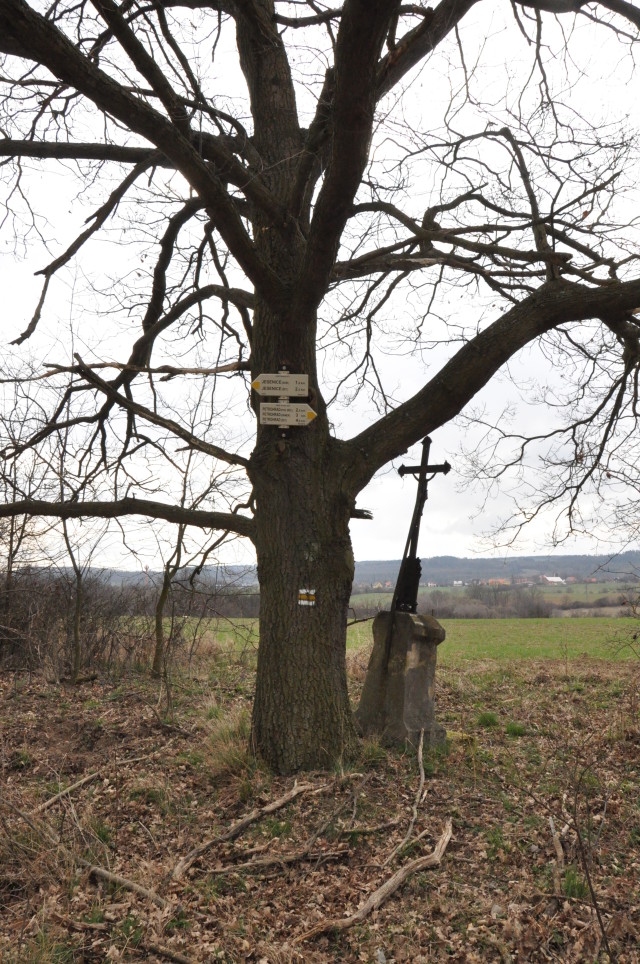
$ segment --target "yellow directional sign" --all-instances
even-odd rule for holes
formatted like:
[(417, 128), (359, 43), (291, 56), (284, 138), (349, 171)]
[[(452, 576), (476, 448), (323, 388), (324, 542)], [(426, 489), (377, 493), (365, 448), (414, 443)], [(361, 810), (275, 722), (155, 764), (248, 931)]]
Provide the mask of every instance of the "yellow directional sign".
[(308, 374), (296, 374), (285, 372), (279, 373), (264, 373), (257, 376), (250, 386), (261, 396), (275, 396), (304, 397), (308, 395)]
[(317, 416), (316, 412), (304, 403), (280, 402), (276, 403), (260, 403), (260, 423), (264, 425), (274, 425), (283, 427), (308, 425)]

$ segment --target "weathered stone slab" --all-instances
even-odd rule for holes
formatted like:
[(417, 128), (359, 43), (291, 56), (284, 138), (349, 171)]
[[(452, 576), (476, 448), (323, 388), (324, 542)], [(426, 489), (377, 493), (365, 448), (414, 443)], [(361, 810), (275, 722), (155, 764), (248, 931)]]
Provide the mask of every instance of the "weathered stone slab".
[(393, 626), (388, 663), (385, 668), (387, 640), (391, 613), (383, 612), (376, 617), (373, 624), (374, 645), (368, 668), (360, 704), (356, 713), (356, 719), (364, 735), (378, 735), (385, 745), (403, 744), (407, 741), (418, 744), (420, 730), (425, 729), (424, 746), (441, 745), (447, 733), (435, 720), (435, 680), (437, 647), (445, 638), (445, 630), (436, 619), (430, 616), (396, 612)]

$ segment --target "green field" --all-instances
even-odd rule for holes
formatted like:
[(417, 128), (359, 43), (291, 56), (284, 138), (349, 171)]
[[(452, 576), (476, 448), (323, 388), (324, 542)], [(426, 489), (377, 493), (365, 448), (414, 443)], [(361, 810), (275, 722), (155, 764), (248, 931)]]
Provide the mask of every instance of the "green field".
[[(618, 605), (620, 596), (635, 598), (640, 591), (638, 585), (612, 582), (600, 582), (596, 583), (581, 583), (558, 586), (539, 584), (532, 588), (545, 600), (555, 606), (576, 601), (593, 605), (596, 599), (609, 596), (610, 606)], [(370, 607), (388, 608), (392, 597), (392, 590), (386, 591), (369, 591), (352, 595), (351, 604), (354, 609)], [(469, 597), (469, 587), (438, 586), (429, 588), (419, 587), (418, 600), (428, 600), (434, 593), (439, 595), (435, 598), (451, 597), (461, 600)], [(484, 586), (480, 588), (490, 592), (493, 587), (499, 593), (503, 591), (528, 591), (527, 587), (511, 586)]]
[(537, 659), (575, 660), (580, 658), (618, 660), (631, 658), (633, 654), (626, 644), (634, 631), (638, 629), (638, 621), (628, 618), (602, 618), (573, 617), (569, 618), (448, 620), (441, 621), (448, 635), (439, 649), (439, 658), (444, 663), (472, 659), (496, 659), (500, 660)]
[[(563, 617), (559, 618), (503, 619), (446, 619), (441, 621), (448, 636), (439, 649), (439, 662), (454, 665), (466, 660), (489, 659), (507, 661), (522, 659), (548, 659), (563, 660), (590, 659), (623, 660), (635, 657), (627, 644), (633, 633), (640, 631), (640, 621), (629, 618)], [(209, 620), (204, 632), (204, 641), (225, 650), (256, 651), (258, 642), (258, 625), (255, 619), (221, 619)], [(348, 630), (348, 649), (353, 650), (368, 646), (372, 643), (372, 620), (351, 625)]]
[[(457, 619), (441, 620), (448, 636), (439, 649), (439, 662), (453, 664), (464, 660), (489, 659), (509, 661), (517, 659), (540, 659), (575, 660), (583, 657), (612, 660), (629, 659), (634, 655), (624, 644), (640, 626), (637, 620), (622, 618), (604, 618), (573, 617), (567, 618), (523, 619)], [(354, 649), (368, 644), (371, 639), (371, 622), (365, 622), (349, 627), (349, 648)]]

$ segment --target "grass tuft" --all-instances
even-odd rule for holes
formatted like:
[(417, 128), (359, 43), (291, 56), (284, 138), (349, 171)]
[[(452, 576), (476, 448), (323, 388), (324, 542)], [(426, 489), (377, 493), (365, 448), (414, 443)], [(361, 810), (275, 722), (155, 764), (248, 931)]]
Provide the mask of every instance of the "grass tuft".
[(234, 706), (230, 709), (224, 717), (211, 721), (208, 732), (209, 736), (204, 750), (207, 768), (211, 775), (218, 778), (245, 777), (254, 771), (256, 764), (256, 759), (250, 748), (251, 722), (249, 710), (245, 707)]
[(364, 767), (369, 768), (375, 768), (384, 765), (388, 755), (387, 751), (375, 737), (367, 737), (362, 740), (359, 747), (359, 759)]
[(485, 728), (493, 728), (498, 726), (499, 722), (497, 714), (491, 711), (484, 711), (478, 715), (478, 725)]
[(586, 882), (573, 866), (566, 869), (563, 887), (566, 897), (583, 900), (588, 896), (588, 887)]
[(513, 721), (509, 721), (506, 726), (506, 731), (507, 735), (514, 737), (521, 737), (526, 735), (526, 728), (524, 724)]

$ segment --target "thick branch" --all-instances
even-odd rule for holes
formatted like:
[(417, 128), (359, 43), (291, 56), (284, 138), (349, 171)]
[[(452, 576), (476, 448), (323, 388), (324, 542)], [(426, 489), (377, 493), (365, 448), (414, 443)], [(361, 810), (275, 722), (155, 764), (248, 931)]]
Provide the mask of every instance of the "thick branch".
[(221, 285), (212, 284), (193, 291), (183, 297), (143, 333), (133, 346), (127, 367), (147, 369), (152, 347), (157, 337), (193, 307), (202, 303), (212, 297), (216, 297), (226, 304), (233, 304), (239, 309), (253, 309), (255, 300), (252, 293), (238, 288), (227, 288)]
[(324, 182), (319, 194), (310, 229), (306, 255), (297, 295), (300, 313), (304, 316), (306, 309), (316, 307), (325, 293), (340, 237), (350, 213), (353, 201), (367, 163), (376, 101), (375, 81), (378, 59), (391, 22), (399, 7), (399, 0), (347, 0), (344, 5), (336, 44), (335, 83), (330, 127), (331, 145), (329, 162)]
[(342, 445), (341, 460), (349, 467), (348, 480), (354, 494), (364, 487), (376, 471), (394, 458), (404, 453), (408, 447), (453, 419), (508, 360), (534, 339), (562, 324), (597, 318), (604, 320), (617, 318), (640, 304), (640, 280), (594, 288), (562, 280), (554, 280), (544, 285), (533, 294), (512, 308), (461, 348), (440, 371), (421, 391), (357, 436)]
[(131, 147), (106, 143), (76, 143), (24, 140), (0, 138), (0, 157), (81, 160), (111, 161), (135, 164), (149, 160), (156, 155), (157, 159), (153, 162), (159, 166), (172, 166), (166, 157), (149, 147)]
[(236, 533), (242, 536), (253, 538), (254, 523), (252, 519), (237, 514), (191, 509), (176, 505), (170, 505), (149, 500), (130, 497), (113, 501), (71, 502), (54, 503), (42, 500), (23, 500), (0, 505), (0, 519), (22, 515), (50, 517), (63, 519), (84, 518), (120, 518), (125, 516), (138, 515), (196, 527), (204, 529), (218, 529)]
[(636, 26), (640, 31), (640, 9), (625, 0), (599, 0), (598, 5), (618, 14), (624, 17)]
[[(576, 13), (588, 4), (588, 0), (517, 0), (519, 5), (541, 11), (551, 12), (558, 15), (566, 13)], [(626, 0), (598, 0), (596, 6), (602, 7), (623, 17), (632, 23), (640, 30), (640, 9)]]
[(577, 12), (588, 0), (517, 0), (519, 5), (557, 14)]
[[(0, 138), (0, 157), (54, 159), (109, 161), (136, 165), (152, 159), (155, 167), (175, 169), (176, 165), (163, 153), (148, 147), (135, 147), (106, 143), (41, 141)], [(276, 225), (281, 224), (284, 216), (281, 206), (255, 175), (247, 172), (241, 163), (227, 151), (223, 144), (232, 144), (241, 153), (251, 148), (247, 141), (228, 137), (217, 137), (205, 131), (190, 134), (191, 142), (202, 158), (215, 165), (216, 172), (228, 182), (241, 189), (248, 199), (273, 219)]]
[[(290, 153), (297, 153), (300, 147), (300, 130), (297, 112), (295, 90), (286, 49), (282, 37), (273, 20), (273, 3), (268, 0), (235, 0), (235, 17), (240, 64), (249, 89), (254, 127), (252, 142), (266, 168), (274, 164), (278, 169)], [(283, 196), (277, 185), (279, 179), (275, 171), (264, 171), (279, 197)], [(287, 170), (286, 162), (280, 173)]]
[(299, 17), (291, 17), (276, 13), (273, 18), (275, 22), (282, 25), (296, 28), (321, 24), (326, 23), (330, 21), (339, 19), (341, 15), (341, 10), (337, 9), (333, 10), (329, 9), (313, 16)]
[(426, 56), (437, 47), (453, 28), (459, 23), (478, 0), (442, 0), (429, 17), (425, 17), (422, 23), (406, 34), (388, 54), (380, 61), (377, 77), (377, 95), (378, 99), (388, 92), (415, 66)]
[[(461, 257), (456, 258), (454, 253), (443, 251), (431, 246), (428, 254), (396, 254), (379, 251), (372, 251), (352, 260), (336, 263), (331, 277), (337, 279), (362, 277), (377, 273), (392, 271), (409, 271), (419, 269), (427, 265), (456, 263), (468, 267)], [(564, 265), (571, 260), (571, 255), (566, 252), (522, 250), (494, 244), (483, 244), (456, 237), (449, 238), (444, 231), (440, 233), (443, 242), (489, 258), (508, 262), (515, 261), (533, 265), (540, 263), (551, 265)], [(400, 242), (403, 247), (411, 242)]]
[(124, 50), (139, 73), (146, 79), (166, 110), (170, 118), (185, 135), (189, 137), (189, 126), (187, 114), (177, 95), (167, 80), (165, 74), (145, 48), (119, 11), (113, 0), (93, 0), (94, 5)]
[(118, 392), (82, 362), (81, 358), (76, 353), (75, 357), (79, 364), (79, 370), (85, 379), (104, 393), (110, 402), (117, 404), (126, 410), (150, 423), (165, 429), (191, 447), (223, 462), (234, 465), (248, 466), (248, 461), (241, 456), (230, 453), (223, 449), (199, 438), (178, 423), (138, 404)]

